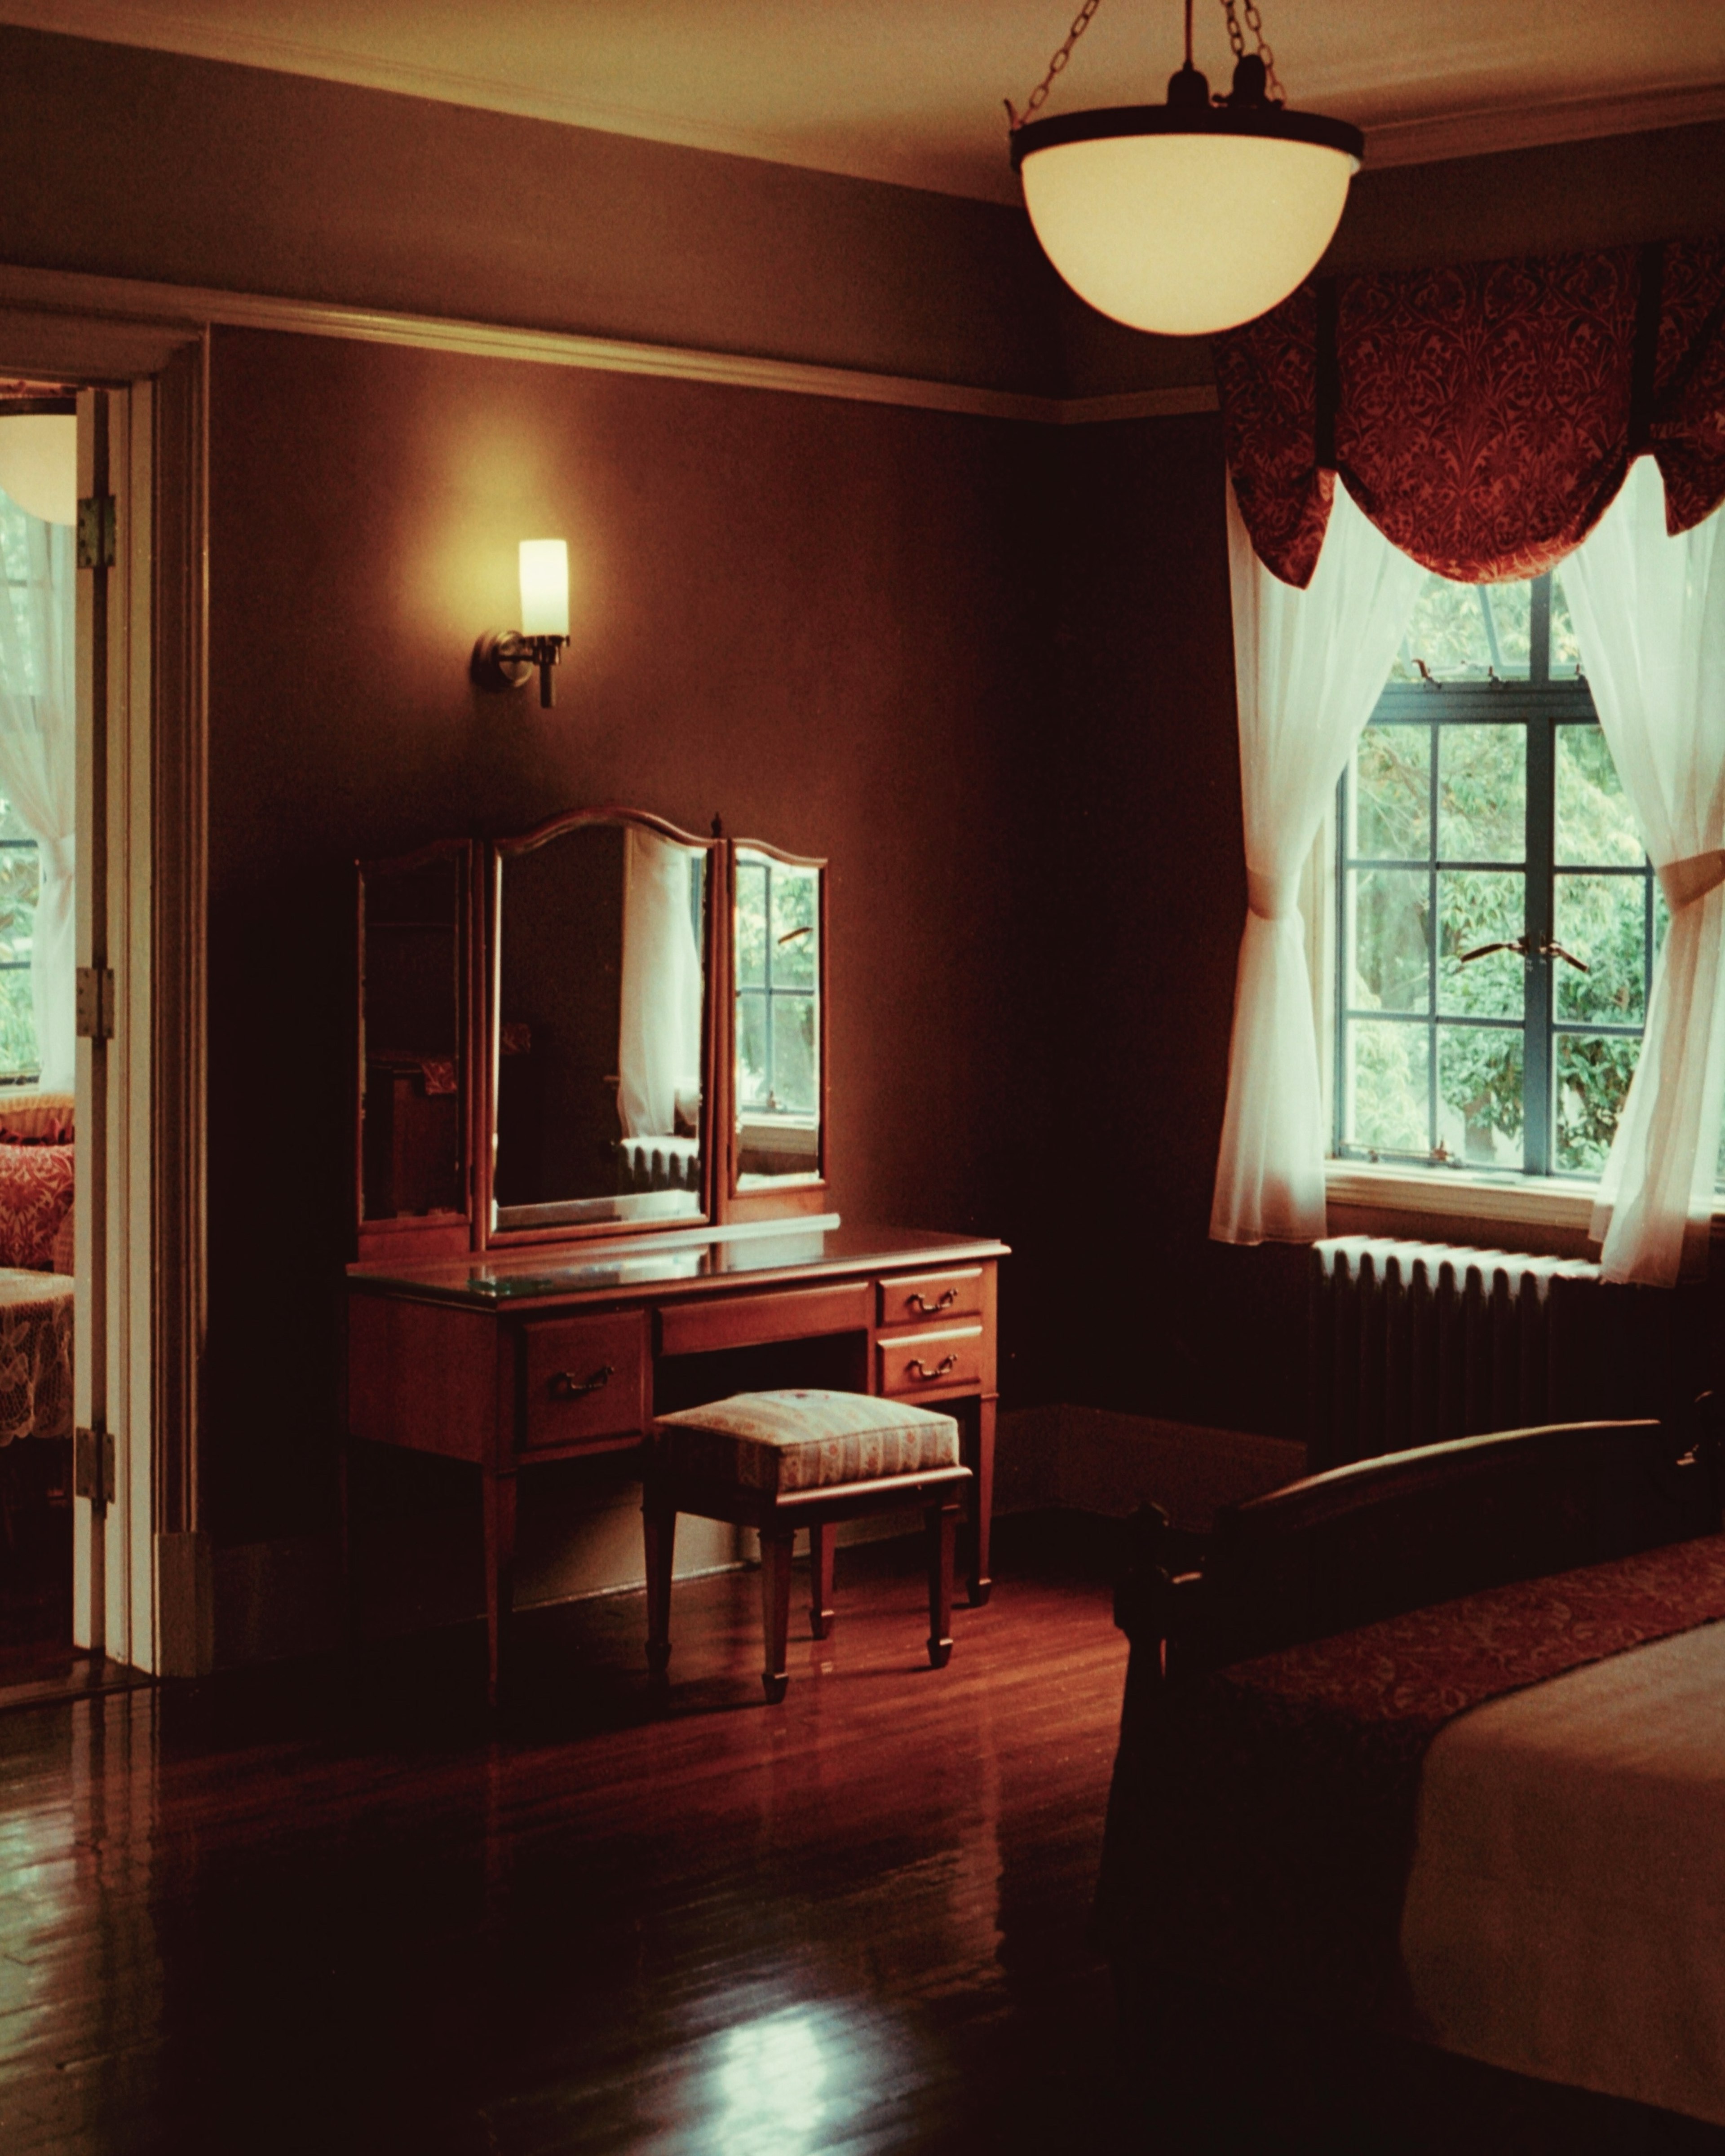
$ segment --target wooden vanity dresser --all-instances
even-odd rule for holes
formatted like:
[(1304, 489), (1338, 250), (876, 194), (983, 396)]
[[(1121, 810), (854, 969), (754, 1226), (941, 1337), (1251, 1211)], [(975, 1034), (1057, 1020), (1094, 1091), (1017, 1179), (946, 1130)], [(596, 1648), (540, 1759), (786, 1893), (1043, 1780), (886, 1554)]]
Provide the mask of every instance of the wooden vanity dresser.
[(972, 1477), (968, 1553), (971, 1602), (987, 1599), (996, 1389), (996, 1240), (843, 1225), (829, 1204), (826, 865), (755, 841), (695, 837), (638, 809), (571, 810), (516, 837), (442, 841), (404, 858), (358, 865), (355, 1262), (347, 1268), (347, 1433), (351, 1440), (444, 1455), (475, 1467), (483, 1492), (490, 1691), (495, 1699), (506, 1656), (518, 1480), (536, 1464), (624, 1453), (641, 1445), (652, 1417), (749, 1390), (809, 1386), (916, 1399), (955, 1414)]
[(519, 1476), (536, 1464), (637, 1448), (653, 1413), (720, 1398), (746, 1385), (816, 1383), (937, 1405), (960, 1419), (965, 1463), (973, 1469), (967, 1558), (971, 1603), (987, 1600), (996, 1390), (996, 1268), (1004, 1245), (951, 1236), (788, 1223), (788, 1230), (665, 1246), (665, 1238), (477, 1255), (406, 1266), (359, 1265), (348, 1275), (348, 1428), (353, 1439), (462, 1459), (479, 1469), (483, 1492), (490, 1678), (494, 1697), (505, 1669)]

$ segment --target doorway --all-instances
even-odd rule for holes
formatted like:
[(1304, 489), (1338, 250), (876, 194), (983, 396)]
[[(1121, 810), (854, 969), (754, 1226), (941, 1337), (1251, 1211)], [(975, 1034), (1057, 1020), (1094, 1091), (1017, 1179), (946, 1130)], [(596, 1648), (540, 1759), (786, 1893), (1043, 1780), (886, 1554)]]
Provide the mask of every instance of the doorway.
[[(203, 334), (179, 321), (167, 324), (0, 304), (0, 413), (59, 423), (54, 516), (12, 495), (0, 440), (0, 544), (50, 558), (61, 637), (56, 684), (71, 679), (73, 829), (48, 830), (49, 812), (8, 790), (6, 742), (0, 737), (0, 788), (37, 850), (28, 952), (6, 944), (8, 819), (0, 811), (0, 1173), (7, 1164), (6, 1111), (30, 1093), (66, 1111), (66, 1129), (33, 1134), (43, 1159), (58, 1144), (71, 1153), (69, 1209), (52, 1256), (70, 1283), (70, 1410), (44, 1379), (31, 1427), (0, 1443), (0, 1491), (11, 1486), (11, 1522), (0, 1513), (0, 1700), (80, 1691), (208, 1666), (208, 1557), (198, 1531), (195, 1471), (198, 1359), (203, 1336)], [(28, 964), (38, 1051), (6, 1068), (7, 996)], [(5, 1424), (8, 1361), (4, 1286), (10, 1266), (0, 1200), (0, 1430)], [(42, 680), (8, 657), (0, 620), (0, 674), (41, 698)], [(75, 441), (75, 475), (68, 497), (64, 451)], [(0, 695), (0, 737), (19, 718)], [(9, 569), (7, 604), (28, 610)]]
[(74, 1413), (76, 1162), (75, 1015), (79, 607), (77, 585), (79, 385), (62, 380), (0, 379), (0, 1698), (86, 1684), (102, 1670), (74, 1650)]

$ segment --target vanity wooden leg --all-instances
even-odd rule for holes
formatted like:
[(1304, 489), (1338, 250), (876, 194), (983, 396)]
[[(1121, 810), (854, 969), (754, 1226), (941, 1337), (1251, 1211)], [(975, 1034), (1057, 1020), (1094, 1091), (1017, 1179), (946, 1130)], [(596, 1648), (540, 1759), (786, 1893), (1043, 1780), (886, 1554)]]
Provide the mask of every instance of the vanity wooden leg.
[(973, 1608), (987, 1604), (991, 1592), (990, 1549), (997, 1397), (988, 1394), (977, 1400), (974, 1442), (966, 1448), (973, 1477), (969, 1495), (971, 1535), (971, 1564), (968, 1599)]
[(676, 1516), (675, 1508), (649, 1494), (644, 1498), (643, 1511), (645, 1569), (648, 1594), (648, 1632), (646, 1654), (649, 1671), (655, 1680), (665, 1676), (670, 1652), (669, 1625)]
[(495, 1475), (488, 1471), (483, 1474), (484, 1521), (488, 1659), (488, 1700), (494, 1709), (500, 1701), (507, 1667), (507, 1641), (512, 1604), (517, 1486), (514, 1475)]
[(954, 1553), (958, 1507), (956, 1502), (928, 1507), (925, 1513), (931, 1631), (927, 1644), (930, 1663), (937, 1669), (946, 1666), (952, 1651), (951, 1626)]
[(791, 1565), (793, 1535), (790, 1527), (763, 1527), (760, 1533), (761, 1548), (762, 1614), (766, 1661), (762, 1676), (768, 1702), (776, 1704), (783, 1699), (788, 1684), (788, 1644)]
[(809, 1530), (811, 1584), (811, 1632), (815, 1640), (824, 1640), (830, 1636), (834, 1620), (834, 1535), (832, 1522), (812, 1523)]

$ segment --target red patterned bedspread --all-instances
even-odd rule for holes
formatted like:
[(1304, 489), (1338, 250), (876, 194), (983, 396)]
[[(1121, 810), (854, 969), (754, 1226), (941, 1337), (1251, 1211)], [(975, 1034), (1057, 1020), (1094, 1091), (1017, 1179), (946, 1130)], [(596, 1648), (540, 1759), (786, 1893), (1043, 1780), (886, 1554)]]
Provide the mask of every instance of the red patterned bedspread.
[(1180, 1682), (1154, 1696), (1148, 1713), (1125, 1735), (1114, 1776), (1097, 1917), (1110, 1949), (1137, 1963), (1353, 2016), (1404, 2021), (1411, 2015), (1399, 1955), (1400, 1916), (1413, 1845), (1420, 1768), (1430, 1742), (1451, 1717), (1500, 1695), (1725, 1616), (1725, 1536), (1710, 1536), (1579, 1570), (1478, 1594)]

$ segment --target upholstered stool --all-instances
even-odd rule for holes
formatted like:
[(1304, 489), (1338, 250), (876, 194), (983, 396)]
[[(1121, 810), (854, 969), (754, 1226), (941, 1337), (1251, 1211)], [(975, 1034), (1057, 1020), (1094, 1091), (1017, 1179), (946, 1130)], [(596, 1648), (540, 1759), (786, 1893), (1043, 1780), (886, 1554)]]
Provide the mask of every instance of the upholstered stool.
[(644, 1478), (644, 1514), (649, 1602), (648, 1661), (655, 1676), (665, 1674), (670, 1654), (669, 1619), (675, 1519), (679, 1511), (752, 1527), (760, 1533), (766, 1658), (762, 1682), (769, 1702), (781, 1701), (785, 1692), (792, 1544), (798, 1527), (809, 1531), (813, 1635), (825, 1639), (832, 1627), (833, 1527), (838, 1521), (919, 1503), (924, 1510), (927, 1538), (931, 1663), (942, 1668), (949, 1658), (954, 1534), (962, 1491), (972, 1472), (959, 1462), (959, 1429), (952, 1417), (896, 1400), (817, 1389), (746, 1394), (659, 1418), (652, 1426)]

